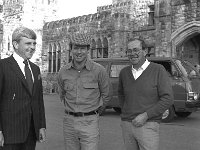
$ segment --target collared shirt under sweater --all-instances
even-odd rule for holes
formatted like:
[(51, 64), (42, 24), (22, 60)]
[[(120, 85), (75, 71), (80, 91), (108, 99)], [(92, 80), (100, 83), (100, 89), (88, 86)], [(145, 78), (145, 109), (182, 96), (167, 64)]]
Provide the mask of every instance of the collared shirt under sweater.
[(119, 85), (118, 90), (120, 106), (122, 110), (121, 119), (125, 121), (131, 121), (138, 115), (142, 113), (147, 112), (149, 122), (151, 120), (158, 121), (160, 120), (163, 112), (170, 107), (173, 103), (173, 94), (170, 79), (164, 67), (161, 65), (154, 63), (150, 62), (148, 66), (136, 80), (134, 78), (132, 72), (132, 66), (129, 66), (122, 69), (119, 76)]
[(146, 60), (142, 66), (138, 69), (133, 68), (133, 65), (132, 68), (132, 73), (135, 79), (137, 79), (143, 72), (148, 66), (150, 63), (147, 59)]

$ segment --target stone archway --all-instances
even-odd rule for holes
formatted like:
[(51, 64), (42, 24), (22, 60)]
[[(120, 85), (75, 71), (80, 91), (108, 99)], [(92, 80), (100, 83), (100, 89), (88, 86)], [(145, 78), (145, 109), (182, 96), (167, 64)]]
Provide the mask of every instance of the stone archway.
[(193, 63), (200, 63), (200, 46), (199, 42), (200, 38), (200, 21), (193, 21), (184, 25), (172, 33), (171, 37), (172, 49), (172, 56), (175, 57), (179, 57), (190, 61)]
[(97, 40), (97, 58), (102, 58), (102, 42), (100, 38)]
[(108, 58), (108, 41), (106, 37), (104, 37), (103, 40), (103, 58)]
[(61, 65), (61, 46), (59, 42), (58, 41), (58, 45), (56, 46), (58, 46), (57, 53), (57, 72), (59, 72)]
[(48, 72), (51, 72), (52, 70), (52, 46), (53, 45), (49, 44), (48, 55)]
[(94, 39), (92, 39), (91, 46), (90, 57), (92, 58), (96, 58), (97, 56), (96, 43)]
[(53, 59), (52, 57), (53, 61), (53, 72), (56, 72), (56, 56), (57, 46), (55, 42), (53, 45)]

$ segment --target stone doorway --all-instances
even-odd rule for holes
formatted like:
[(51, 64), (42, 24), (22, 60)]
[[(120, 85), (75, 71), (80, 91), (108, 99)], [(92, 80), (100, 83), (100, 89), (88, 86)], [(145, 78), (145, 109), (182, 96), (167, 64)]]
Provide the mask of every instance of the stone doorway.
[(200, 64), (200, 21), (192, 21), (180, 27), (172, 33), (171, 38), (172, 57), (176, 57), (190, 61), (193, 64)]
[(176, 51), (177, 57), (181, 58), (182, 59), (190, 61), (193, 64), (200, 64), (200, 34), (195, 34), (192, 36), (190, 36), (187, 38), (180, 44), (176, 46)]

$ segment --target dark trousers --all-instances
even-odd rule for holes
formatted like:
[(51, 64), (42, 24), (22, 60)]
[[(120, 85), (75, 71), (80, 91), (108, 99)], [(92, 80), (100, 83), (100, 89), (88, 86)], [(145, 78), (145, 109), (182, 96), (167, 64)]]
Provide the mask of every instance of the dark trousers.
[(4, 144), (4, 146), (2, 147), (0, 147), (0, 150), (35, 150), (36, 146), (36, 136), (34, 126), (33, 119), (32, 119), (29, 132), (28, 136), (25, 142), (24, 143), (10, 144)]

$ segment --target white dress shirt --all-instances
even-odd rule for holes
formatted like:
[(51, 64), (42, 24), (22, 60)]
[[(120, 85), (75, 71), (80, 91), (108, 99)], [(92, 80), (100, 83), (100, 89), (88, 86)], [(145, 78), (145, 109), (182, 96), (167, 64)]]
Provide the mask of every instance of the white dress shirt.
[(146, 60), (143, 65), (139, 68), (138, 69), (137, 71), (135, 68), (134, 69), (132, 65), (132, 73), (135, 80), (139, 77), (148, 66), (150, 63), (146, 58)]
[[(25, 78), (26, 78), (25, 73), (25, 69), (24, 71), (25, 66), (24, 62), (23, 64), (24, 59), (18, 55), (18, 54), (14, 52), (13, 55), (14, 59), (17, 61), (18, 65), (20, 68)], [(34, 79), (32, 70), (30, 66), (29, 61), (28, 62), (28, 66), (31, 72), (33, 81), (34, 83)]]

